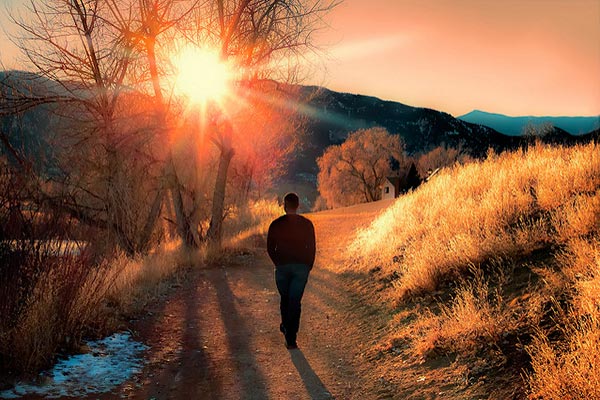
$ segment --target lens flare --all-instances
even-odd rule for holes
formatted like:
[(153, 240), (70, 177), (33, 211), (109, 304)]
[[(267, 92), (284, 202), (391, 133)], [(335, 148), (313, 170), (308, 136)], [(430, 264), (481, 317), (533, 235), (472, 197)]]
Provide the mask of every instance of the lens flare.
[(230, 92), (234, 78), (234, 71), (231, 65), (220, 58), (218, 52), (213, 51), (196, 47), (185, 47), (174, 59), (177, 71), (176, 89), (180, 93), (187, 97), (191, 102), (205, 104), (210, 101), (222, 102)]

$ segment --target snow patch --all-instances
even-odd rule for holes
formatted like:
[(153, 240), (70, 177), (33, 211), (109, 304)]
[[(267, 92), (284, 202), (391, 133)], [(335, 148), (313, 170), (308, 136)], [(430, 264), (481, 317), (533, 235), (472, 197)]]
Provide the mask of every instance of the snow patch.
[(130, 333), (116, 333), (101, 340), (87, 342), (89, 353), (71, 356), (56, 363), (52, 370), (40, 373), (41, 384), (18, 383), (11, 389), (0, 392), (0, 398), (12, 399), (31, 394), (35, 394), (51, 398), (56, 398), (64, 396), (79, 397), (94, 393), (102, 393), (107, 392), (129, 379), (135, 374), (140, 372), (143, 361), (140, 354), (149, 348), (145, 345), (132, 340)]

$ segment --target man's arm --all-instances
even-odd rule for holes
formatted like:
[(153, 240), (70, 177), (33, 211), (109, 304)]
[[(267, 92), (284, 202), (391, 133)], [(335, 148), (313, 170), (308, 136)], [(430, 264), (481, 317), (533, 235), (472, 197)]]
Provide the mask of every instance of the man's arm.
[(269, 227), (267, 237), (267, 249), (269, 256), (274, 264), (277, 265), (276, 260), (277, 257), (276, 252), (276, 242), (274, 222), (272, 222)]
[(314, 264), (316, 253), (316, 239), (315, 235), (314, 226), (310, 220), (309, 221), (309, 238), (307, 249), (308, 254), (310, 258), (309, 259), (309, 269), (312, 269)]

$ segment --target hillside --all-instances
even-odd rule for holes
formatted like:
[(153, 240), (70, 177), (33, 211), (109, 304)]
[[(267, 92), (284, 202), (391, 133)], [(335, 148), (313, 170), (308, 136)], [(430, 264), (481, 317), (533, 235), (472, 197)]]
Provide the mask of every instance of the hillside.
[(524, 128), (529, 124), (539, 125), (548, 123), (567, 132), (572, 135), (578, 135), (585, 134), (600, 128), (600, 116), (584, 117), (557, 117), (547, 116), (543, 117), (525, 116), (510, 117), (502, 114), (490, 113), (478, 110), (473, 111), (456, 118), (469, 123), (484, 125), (492, 128), (504, 134), (514, 136), (522, 134)]
[[(327, 147), (342, 143), (351, 131), (377, 126), (385, 127), (390, 133), (400, 135), (406, 144), (406, 151), (410, 155), (426, 152), (442, 144), (453, 147), (459, 147), (474, 157), (483, 157), (490, 147), (499, 152), (518, 148), (528, 142), (527, 138), (506, 135), (486, 126), (454, 118), (450, 114), (432, 109), (415, 107), (392, 101), (386, 101), (370, 96), (335, 92), (325, 88), (310, 86), (299, 86), (293, 91), (298, 94), (299, 111), (305, 115), (305, 134), (301, 137), (298, 149), (292, 155), (289, 171), (278, 186), (306, 192), (305, 198), (310, 204), (316, 196), (316, 178), (318, 171), (316, 159), (321, 156)], [(44, 105), (27, 111), (17, 116), (0, 116), (0, 126), (13, 144), (28, 154), (35, 155), (47, 148), (53, 131), (58, 129), (58, 119), (52, 115), (53, 105)], [(13, 71), (0, 72), (0, 82), (8, 80), (11, 86), (27, 92), (49, 90), (59, 92), (50, 82), (36, 76), (31, 80), (31, 75)], [(569, 145), (586, 142), (599, 137), (598, 131), (582, 135), (574, 136), (560, 128), (554, 128), (541, 140), (545, 142)], [(6, 94), (7, 87), (0, 85), (0, 89)]]
[[(328, 146), (341, 144), (351, 131), (377, 126), (385, 127), (390, 133), (400, 135), (406, 144), (406, 150), (409, 155), (425, 152), (443, 144), (453, 147), (460, 147), (466, 152), (475, 157), (483, 157), (490, 147), (498, 152), (520, 148), (530, 139), (506, 135), (486, 126), (472, 123), (455, 118), (447, 113), (431, 109), (414, 107), (396, 102), (383, 100), (368, 96), (335, 92), (322, 87), (302, 87), (300, 98), (306, 99), (303, 110), (307, 117), (306, 126), (306, 136), (303, 142), (303, 146), (296, 154), (287, 180), (304, 183), (308, 186), (316, 187), (316, 176), (318, 171), (316, 160)], [(554, 128), (541, 140), (544, 142), (569, 145), (587, 142), (598, 137), (598, 132), (575, 136), (559, 128)]]
[(324, 88), (304, 87), (301, 97), (310, 99), (304, 104), (307, 117), (306, 128), (307, 132), (303, 147), (296, 157), (294, 165), (295, 173), (316, 181), (317, 169), (316, 160), (328, 146), (342, 143), (350, 132), (376, 126), (385, 127), (390, 133), (400, 135), (406, 144), (406, 151), (410, 154), (426, 151), (444, 143), (450, 146), (462, 145), (473, 155), (483, 155), (490, 146), (502, 149), (513, 146), (513, 139), (484, 126), (475, 125), (455, 119), (449, 114), (431, 109), (414, 107), (399, 103), (362, 95), (335, 92)]
[[(418, 393), (420, 398), (429, 398), (424, 394), (435, 387), (449, 399), (479, 398), (500, 399), (567, 399), (600, 398), (599, 366), (596, 359), (600, 356), (598, 294), (600, 271), (600, 162), (598, 143), (568, 147), (536, 145), (527, 150), (494, 155), (484, 161), (443, 170), (430, 181), (397, 201), (357, 235), (346, 257), (336, 271), (361, 272), (369, 276), (363, 282), (374, 303), (381, 302), (393, 308), (386, 327), (387, 337), (374, 346), (373, 355), (379, 358), (377, 376), (382, 374), (402, 393)], [(419, 384), (405, 379), (412, 375)]]

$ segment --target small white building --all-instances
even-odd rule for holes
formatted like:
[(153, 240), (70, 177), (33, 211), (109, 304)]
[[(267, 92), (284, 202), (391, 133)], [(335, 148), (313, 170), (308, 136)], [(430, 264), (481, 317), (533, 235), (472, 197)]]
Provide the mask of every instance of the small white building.
[(387, 177), (383, 184), (381, 200), (397, 198), (398, 192), (400, 177)]
[(383, 183), (381, 199), (391, 199), (396, 198), (402, 194), (403, 194), (418, 187), (422, 182), (414, 163), (412, 163), (409, 169), (405, 171), (402, 176), (394, 177), (387, 177)]

